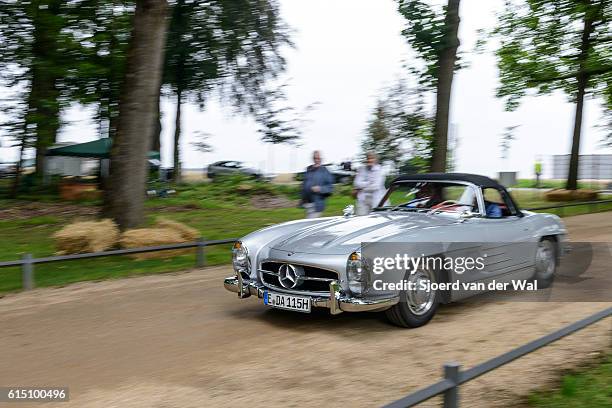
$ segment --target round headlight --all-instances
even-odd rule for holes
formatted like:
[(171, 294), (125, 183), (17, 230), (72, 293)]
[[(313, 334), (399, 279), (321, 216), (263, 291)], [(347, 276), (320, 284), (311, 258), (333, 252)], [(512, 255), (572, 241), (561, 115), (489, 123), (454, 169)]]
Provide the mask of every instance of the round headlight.
[(347, 261), (347, 276), (349, 285), (349, 289), (355, 294), (361, 294), (365, 290), (366, 282), (366, 275), (364, 271), (361, 258), (361, 254), (358, 252), (353, 252), (349, 257)]
[(248, 250), (240, 240), (234, 243), (232, 251), (232, 261), (235, 272), (243, 272), (248, 273), (249, 271)]

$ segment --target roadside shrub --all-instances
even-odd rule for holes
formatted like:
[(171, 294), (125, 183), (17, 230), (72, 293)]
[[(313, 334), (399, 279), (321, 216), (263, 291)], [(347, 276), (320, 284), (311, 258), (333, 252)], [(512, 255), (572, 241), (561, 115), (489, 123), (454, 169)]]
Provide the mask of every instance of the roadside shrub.
[(597, 200), (599, 195), (596, 191), (584, 189), (576, 190), (555, 189), (547, 192), (544, 195), (546, 200), (555, 202), (578, 201), (588, 201)]
[(120, 235), (118, 227), (113, 221), (107, 219), (100, 221), (93, 221), (77, 222), (66, 226), (54, 234), (53, 236), (58, 254), (72, 254), (104, 251), (114, 247), (117, 243)]

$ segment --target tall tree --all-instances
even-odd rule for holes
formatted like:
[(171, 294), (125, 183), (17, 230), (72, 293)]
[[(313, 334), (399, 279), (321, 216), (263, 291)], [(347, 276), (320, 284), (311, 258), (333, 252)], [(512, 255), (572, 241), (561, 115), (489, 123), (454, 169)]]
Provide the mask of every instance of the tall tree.
[(130, 0), (77, 0), (74, 9), (70, 14), (67, 25), (72, 36), (71, 46), (67, 49), (66, 56), (72, 63), (64, 79), (68, 98), (72, 101), (96, 107), (95, 121), (98, 125), (100, 137), (114, 137), (117, 127), (120, 95), (125, 72), (126, 57), (134, 13), (134, 2)]
[(573, 191), (577, 188), (579, 157), (583, 119), (584, 101), (587, 96), (602, 96), (607, 110), (612, 109), (612, 16), (612, 3), (608, 0), (507, 0), (505, 11), (500, 15), (498, 28), (494, 32), (499, 36), (501, 44), (497, 52), (501, 83), (497, 93), (499, 97), (507, 98), (507, 109), (512, 110), (518, 107), (520, 98), (524, 96), (529, 88), (540, 94), (547, 94), (556, 90), (564, 91), (575, 105), (575, 111), (570, 162), (566, 188)]
[(368, 152), (375, 152), (381, 162), (386, 162), (390, 161), (395, 164), (399, 164), (402, 153), (399, 146), (400, 140), (393, 137), (390, 128), (390, 114), (386, 111), (389, 109), (383, 100), (379, 100), (373, 112), (372, 118), (369, 121), (365, 132), (366, 136), (362, 142), (362, 150), (364, 154)]
[(22, 116), (11, 116), (10, 123), (24, 122), (20, 129), (27, 129), (28, 135), (13, 131), (16, 141), (27, 140), (22, 153), (30, 148), (36, 149), (36, 168), (39, 175), (44, 174), (45, 156), (47, 148), (54, 143), (61, 124), (61, 111), (67, 106), (75, 102), (97, 105), (101, 136), (112, 136), (116, 123), (120, 84), (123, 77), (122, 69), (133, 8), (130, 1), (124, 0), (76, 0), (68, 2), (59, 0), (0, 0), (0, 39), (4, 47), (0, 56), (0, 77), (11, 89), (25, 89), (27, 92), (16, 92), (12, 94), (13, 104), (27, 105), (27, 109), (21, 111)]
[(432, 152), (433, 130), (434, 119), (425, 111), (424, 96), (421, 90), (415, 91), (409, 89), (403, 81), (399, 81), (396, 85), (386, 90), (385, 96), (379, 99), (366, 128), (361, 147), (364, 155), (368, 152), (376, 152), (381, 162), (392, 162), (396, 168), (401, 168), (406, 162), (417, 171), (427, 170), (430, 166)]
[(31, 94), (30, 102), (33, 109), (32, 115), (36, 128), (37, 135), (36, 142), (36, 171), (40, 178), (44, 175), (45, 167), (45, 157), (48, 147), (55, 143), (60, 124), (60, 108), (58, 82), (62, 75), (62, 69), (58, 61), (60, 51), (59, 36), (63, 23), (62, 17), (60, 16), (61, 0), (46, 0), (48, 1), (32, 2), (37, 9), (33, 11), (33, 22), (34, 28), (32, 50), (33, 57), (31, 68), (32, 72), (31, 81)]
[(121, 229), (131, 228), (141, 223), (143, 219), (143, 206), (145, 194), (147, 162), (147, 155), (154, 130), (154, 120), (162, 73), (168, 18), (167, 14), (168, 4), (166, 0), (137, 0), (130, 43), (126, 63), (125, 78), (120, 101), (116, 133), (111, 154), (111, 170), (109, 188), (105, 196), (105, 213), (116, 221)]
[[(26, 1), (0, 1), (0, 37), (4, 46), (0, 57), (0, 70), (3, 78), (13, 85), (19, 85), (27, 88), (27, 92), (18, 93), (27, 106), (20, 120), (26, 122), (23, 127), (34, 133), (34, 145), (36, 149), (36, 172), (40, 177), (44, 174), (45, 156), (47, 148), (55, 142), (60, 125), (60, 116), (61, 106), (59, 81), (63, 77), (66, 66), (61, 54), (64, 44), (61, 31), (65, 25), (64, 4), (61, 0), (38, 0)], [(25, 140), (23, 134), (18, 140)]]
[(458, 36), (460, 21), (459, 12), (460, 0), (449, 0), (442, 13), (438, 12), (421, 0), (399, 0), (399, 11), (406, 18), (408, 25), (402, 32), (412, 47), (419, 55), (424, 62), (425, 66), (423, 70), (413, 69), (420, 74), (423, 84), (436, 91), (436, 107), (430, 171), (443, 172), (447, 170), (448, 154), (448, 140), (450, 105), (454, 73), (458, 68), (457, 50), (460, 44)]
[(182, 105), (186, 102), (196, 102), (202, 109), (213, 92), (242, 113), (254, 114), (257, 120), (265, 120), (271, 104), (276, 100), (269, 97), (271, 93), (265, 89), (267, 84), (284, 70), (285, 61), (280, 52), (283, 45), (290, 45), (288, 30), (280, 18), (276, 0), (216, 0), (205, 2), (193, 0), (177, 0), (172, 8), (172, 16), (168, 37), (164, 73), (164, 84), (168, 85), (176, 101), (174, 144), (174, 172), (176, 177), (180, 177), (180, 150)]
[(260, 135), (261, 141), (265, 143), (278, 144), (294, 144), (301, 138), (303, 129), (309, 121), (308, 114), (318, 106), (319, 102), (315, 102), (308, 105), (301, 111), (287, 104), (287, 97), (284, 89), (286, 85), (282, 85), (273, 90), (265, 91), (262, 96), (262, 101), (255, 114), (255, 119), (259, 127), (257, 131)]

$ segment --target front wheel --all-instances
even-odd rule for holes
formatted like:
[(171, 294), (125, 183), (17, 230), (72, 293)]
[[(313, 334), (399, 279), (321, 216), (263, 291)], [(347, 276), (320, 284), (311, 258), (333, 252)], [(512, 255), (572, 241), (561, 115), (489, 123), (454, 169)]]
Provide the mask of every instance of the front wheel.
[(405, 290), (400, 292), (400, 299), (398, 303), (385, 311), (388, 320), (395, 325), (407, 328), (414, 328), (422, 326), (429, 322), (435, 314), (439, 303), (439, 292), (435, 290), (426, 291), (428, 283), (436, 283), (435, 272), (429, 269), (419, 269), (408, 276), (406, 280), (413, 283), (412, 290)]
[(557, 266), (557, 252), (555, 243), (552, 239), (547, 237), (542, 239), (538, 244), (536, 251), (535, 268), (534, 279), (537, 283), (539, 288), (546, 288), (550, 286), (554, 279)]

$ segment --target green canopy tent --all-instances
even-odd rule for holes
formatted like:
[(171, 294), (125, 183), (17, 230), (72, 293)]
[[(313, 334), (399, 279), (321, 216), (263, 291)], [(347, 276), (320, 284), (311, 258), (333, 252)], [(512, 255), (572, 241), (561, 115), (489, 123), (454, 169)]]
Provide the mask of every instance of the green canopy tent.
[[(48, 149), (46, 156), (58, 156), (102, 159), (106, 159), (110, 158), (110, 152), (112, 145), (112, 139), (108, 138), (103, 138), (94, 141), (72, 145), (53, 148)], [(148, 151), (148, 158), (160, 160), (160, 152), (156, 151)]]
[[(49, 157), (56, 157), (60, 156), (87, 159), (96, 159), (100, 160), (100, 175), (103, 179), (108, 175), (111, 147), (112, 149), (112, 139), (108, 138), (103, 138), (89, 142), (58, 147), (48, 149), (46, 156)], [(160, 152), (156, 151), (149, 151), (147, 155), (150, 162), (156, 167), (160, 167)]]

